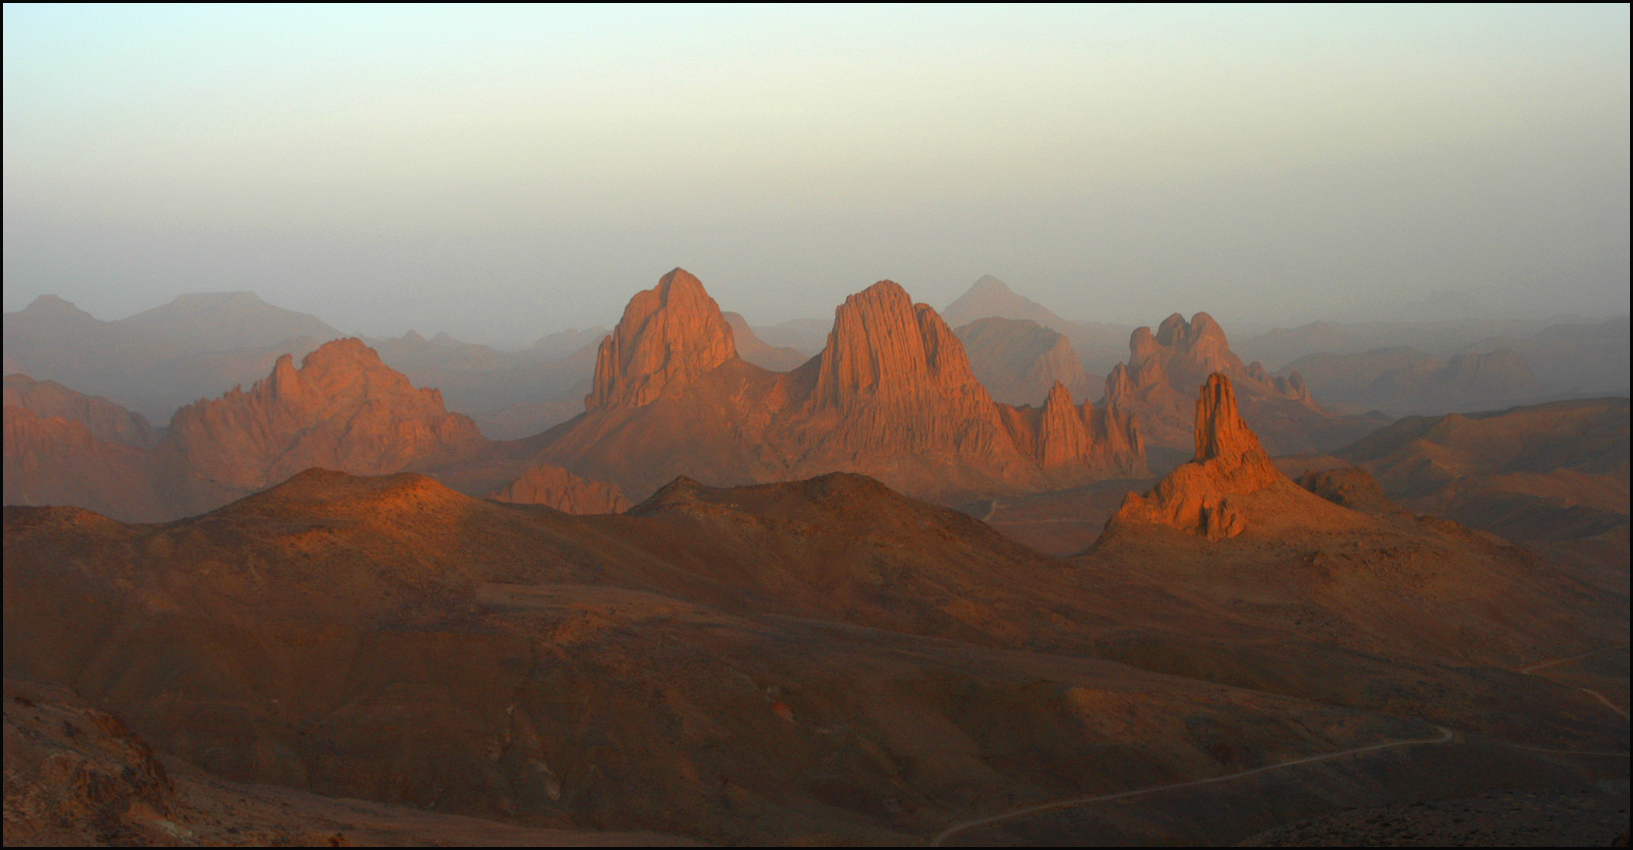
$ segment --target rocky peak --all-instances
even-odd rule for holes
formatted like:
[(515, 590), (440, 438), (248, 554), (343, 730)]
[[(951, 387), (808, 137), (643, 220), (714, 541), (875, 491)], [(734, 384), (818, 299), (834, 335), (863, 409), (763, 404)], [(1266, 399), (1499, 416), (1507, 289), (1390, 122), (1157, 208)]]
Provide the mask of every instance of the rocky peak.
[(737, 355), (732, 331), (717, 305), (696, 277), (678, 267), (663, 277), (654, 289), (639, 292), (631, 299), (616, 329), (600, 344), (592, 392), (586, 398), (586, 408), (613, 407), (637, 408), (652, 403), (666, 392), (679, 390)]
[(1195, 435), (1196, 451), (1194, 462), (1203, 462), (1217, 458), (1238, 461), (1251, 451), (1263, 452), (1258, 440), (1240, 416), (1233, 388), (1229, 379), (1219, 373), (1213, 373), (1201, 388), (1196, 405)]
[(1247, 528), (1248, 521), (1241, 498), (1286, 480), (1268, 459), (1256, 436), (1240, 417), (1230, 380), (1224, 374), (1213, 373), (1200, 390), (1196, 408), (1195, 435), (1196, 457), (1167, 475), (1150, 494), (1130, 494), (1107, 527), (1146, 524), (1165, 525), (1200, 534), (1214, 540), (1236, 536)]
[(977, 294), (988, 295), (1009, 295), (1013, 292), (1004, 282), (989, 274), (984, 274), (975, 282), (970, 291)]
[(834, 326), (821, 359), (813, 403), (815, 408), (845, 408), (861, 399), (887, 402), (919, 396), (928, 389), (971, 396), (989, 404), (991, 399), (975, 378), (962, 343), (934, 310), (925, 304), (913, 304), (903, 287), (887, 279), (851, 296), (836, 310)]
[(288, 354), (279, 357), (268, 376), (246, 391), (236, 388), (218, 399), (199, 401), (176, 412), (161, 448), (182, 460), (192, 473), (229, 490), (251, 491), (275, 484), (308, 467), (319, 466), (367, 476), (395, 472), (432, 460), (448, 460), (485, 442), (470, 418), (447, 412), (438, 389), (415, 389), (406, 377), (384, 365), (375, 351), (354, 338), (330, 341), (307, 355), (298, 370)]
[(25, 308), (23, 312), (42, 315), (61, 315), (82, 316), (86, 318), (94, 318), (72, 303), (54, 294), (45, 294), (39, 296)]

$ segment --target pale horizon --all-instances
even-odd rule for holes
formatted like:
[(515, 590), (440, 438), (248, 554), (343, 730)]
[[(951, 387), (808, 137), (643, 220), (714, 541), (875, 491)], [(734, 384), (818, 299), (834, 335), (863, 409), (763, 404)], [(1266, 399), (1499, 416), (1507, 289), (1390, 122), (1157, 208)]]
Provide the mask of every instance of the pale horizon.
[(1388, 311), (1451, 291), (1501, 314), (1615, 316), (1628, 313), (1629, 51), (1627, 7), (664, 9), (5, 7), (5, 311), (55, 293), (101, 319), (121, 319), (192, 292), (253, 291), (270, 304), (315, 315), (346, 333), (435, 335), (511, 347), (568, 327), (612, 326), (629, 297), (677, 265), (697, 275), (720, 304), (759, 325), (829, 316), (845, 296), (887, 277), (939, 310), (987, 273), (1067, 319), (1139, 325), (1204, 310), (1231, 326), (1281, 326)]

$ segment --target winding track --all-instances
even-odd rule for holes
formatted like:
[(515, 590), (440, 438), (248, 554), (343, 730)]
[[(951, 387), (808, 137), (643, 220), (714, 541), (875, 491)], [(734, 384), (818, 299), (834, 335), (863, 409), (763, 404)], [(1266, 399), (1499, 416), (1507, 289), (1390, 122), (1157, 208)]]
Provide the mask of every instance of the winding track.
[(1453, 741), (1454, 735), (1451, 730), (1436, 725), (1441, 735), (1435, 738), (1398, 740), (1314, 756), (1290, 760), (1235, 773), (1184, 782), (1152, 786), (1111, 794), (1077, 797), (1037, 804), (1010, 810), (999, 814), (958, 823), (936, 835), (930, 846), (942, 846), (947, 839), (968, 829), (1042, 811), (1085, 804), (1119, 799), (1157, 792), (1216, 783), (1288, 767), (1324, 761), (1361, 753), (1403, 746), (1444, 744)]
[[(1111, 794), (1076, 797), (1025, 806), (990, 816), (960, 822), (937, 834), (930, 846), (942, 846), (946, 840), (959, 833), (969, 829), (1043, 811), (1085, 804), (1126, 798), (1156, 792), (1217, 783), (1273, 770), (1334, 759), (1350, 755), (1402, 746), (1446, 744), (1454, 740), (1453, 731), (1437, 725), (1441, 736), (1430, 739), (1406, 739), (1281, 762), (1231, 774), (1178, 783), (1150, 786)], [(1547, 660), (1518, 669), (1521, 674), (1536, 675), (1536, 671), (1578, 660), (1607, 650), (1627, 648), (1626, 644), (1596, 649), (1576, 656)], [(1627, 758), (1626, 752), (1611, 752), (1551, 749), (1498, 741), (1502, 745), (1524, 750), (1560, 754)], [(1626, 719), (1628, 714), (1595, 690), (1578, 688)], [(996, 512), (998, 506), (996, 498), (987, 518)]]

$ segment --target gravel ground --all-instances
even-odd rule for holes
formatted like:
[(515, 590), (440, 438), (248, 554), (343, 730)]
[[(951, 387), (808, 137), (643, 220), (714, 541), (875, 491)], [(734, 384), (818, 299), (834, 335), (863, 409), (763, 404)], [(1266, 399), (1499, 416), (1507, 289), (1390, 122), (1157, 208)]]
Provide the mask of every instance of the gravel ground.
[(1623, 783), (1616, 793), (1559, 793), (1520, 791), (1492, 793), (1473, 798), (1358, 809), (1275, 828), (1243, 841), (1239, 846), (1614, 846), (1626, 846), (1629, 815), (1627, 787)]

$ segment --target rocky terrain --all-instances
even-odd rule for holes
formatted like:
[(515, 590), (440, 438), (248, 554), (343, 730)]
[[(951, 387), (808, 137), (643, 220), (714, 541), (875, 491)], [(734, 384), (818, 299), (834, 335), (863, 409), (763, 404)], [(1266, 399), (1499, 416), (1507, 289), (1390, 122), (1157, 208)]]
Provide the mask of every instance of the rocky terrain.
[[(1303, 816), (1419, 793), (1431, 784), (1467, 795), (1507, 787), (1583, 788), (1593, 778), (1572, 761), (1553, 762), (1523, 747), (1626, 752), (1626, 722), (1571, 686), (1509, 670), (1523, 662), (1591, 650), (1626, 634), (1625, 607), (1601, 605), (1585, 587), (1521, 552), (1441, 520), (1351, 510), (1269, 474), (1221, 376), (1203, 391), (1194, 432), (1199, 467), (1221, 475), (1172, 474), (1206, 489), (1236, 480), (1242, 521), (1235, 535), (1212, 540), (1194, 526), (1115, 521), (1090, 553), (1064, 562), (1016, 545), (970, 516), (901, 496), (870, 479), (848, 474), (722, 490), (679, 479), (624, 515), (585, 516), (469, 498), (420, 475), (365, 478), (316, 470), (200, 517), (155, 525), (125, 525), (73, 508), (6, 508), (4, 601), (8, 675), (67, 684), (124, 720), (157, 749), (228, 779), (557, 827), (652, 830), (714, 841), (921, 841), (969, 819), (1045, 801), (1237, 773), (1328, 753), (1432, 741), (1410, 760), (1360, 755), (1347, 770), (1323, 773), (1324, 798), (1299, 797)], [(1178, 808), (1156, 799), (1099, 828), (1120, 841), (1182, 840), (1260, 827), (1259, 786), (1206, 785), (1216, 803)], [(1019, 834), (1061, 840), (1062, 823), (1043, 816), (1004, 822)], [(1455, 727), (1474, 738), (1437, 737), (1432, 724)], [(1251, 811), (1223, 828), (1214, 812)]]
[(646, 495), (680, 474), (719, 484), (783, 480), (838, 470), (867, 473), (912, 494), (953, 501), (963, 495), (1078, 482), (1144, 470), (1143, 439), (1133, 420), (1111, 405), (1075, 404), (1067, 391), (1051, 391), (1043, 408), (1016, 408), (994, 402), (975, 376), (961, 342), (929, 306), (915, 305), (901, 287), (886, 280), (848, 298), (838, 309), (824, 352), (790, 373), (771, 373), (738, 358), (729, 325), (697, 279), (678, 269), (632, 300), (622, 321), (602, 347), (586, 415), (530, 441), (536, 461), (557, 464), (587, 478), (610, 481), (631, 495)]
[(1170, 315), (1153, 334), (1149, 327), (1136, 329), (1130, 337), (1128, 361), (1113, 368), (1105, 380), (1106, 401), (1130, 412), (1140, 424), (1150, 446), (1188, 452), (1192, 438), (1191, 409), (1196, 397), (1196, 389), (1211, 373), (1223, 373), (1234, 382), (1241, 401), (1242, 414), (1260, 436), (1270, 454), (1309, 453), (1338, 447), (1385, 423), (1380, 417), (1335, 416), (1316, 402), (1299, 374), (1272, 378), (1260, 363), (1245, 364), (1231, 350), (1223, 329), (1206, 313), (1197, 313), (1189, 322), (1178, 314)]
[(683, 846), (697, 843), (677, 836), (537, 828), (348, 799), (330, 798), (284, 788), (233, 782), (210, 775), (184, 760), (158, 755), (120, 720), (59, 687), (6, 679), (4, 691), (5, 753), (5, 841), (8, 846), (291, 846), (423, 845), (566, 846)]

